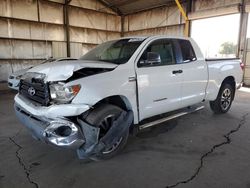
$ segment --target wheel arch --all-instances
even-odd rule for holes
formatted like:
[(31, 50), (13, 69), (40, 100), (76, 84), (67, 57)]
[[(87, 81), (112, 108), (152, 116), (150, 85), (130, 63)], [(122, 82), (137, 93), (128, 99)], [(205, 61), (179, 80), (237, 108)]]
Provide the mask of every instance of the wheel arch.
[[(114, 96), (109, 96), (104, 98), (96, 103), (93, 107), (94, 108), (103, 104), (111, 104), (117, 106), (122, 109), (126, 111), (132, 111), (133, 115), (133, 123), (136, 124), (136, 122), (137, 118), (136, 120), (135, 108), (134, 110), (130, 102), (126, 96), (120, 95), (112, 95)], [(131, 129), (133, 126), (134, 125), (131, 125)]]
[[(219, 91), (215, 100), (210, 101), (210, 107), (215, 114), (220, 114), (225, 113), (230, 109), (233, 99), (234, 101), (235, 91), (236, 85), (235, 80), (233, 76), (227, 76), (222, 82), (220, 86)], [(225, 105), (226, 104), (225, 108), (224, 106), (221, 102), (222, 100), (221, 100), (224, 90), (224, 89), (228, 89), (229, 86), (231, 91), (232, 88), (232, 94), (230, 99), (227, 98), (226, 97), (228, 96), (225, 96), (224, 101), (223, 99)], [(230, 100), (230, 103), (229, 101)]]
[(122, 95), (112, 95), (114, 96), (109, 96), (102, 99), (96, 103), (93, 107), (94, 107), (101, 104), (106, 103), (112, 104), (119, 107), (124, 110), (129, 111), (129, 110), (133, 111), (133, 110), (132, 106), (130, 102), (127, 98), (128, 97), (126, 97)]

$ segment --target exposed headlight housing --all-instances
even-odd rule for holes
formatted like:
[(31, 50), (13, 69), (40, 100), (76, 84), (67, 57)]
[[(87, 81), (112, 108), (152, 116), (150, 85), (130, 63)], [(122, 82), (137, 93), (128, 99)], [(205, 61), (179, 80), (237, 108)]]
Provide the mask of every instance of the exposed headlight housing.
[(60, 103), (67, 103), (71, 101), (78, 93), (80, 90), (80, 85), (65, 86), (64, 83), (57, 83), (55, 84), (51, 84), (50, 87), (50, 96), (53, 101)]

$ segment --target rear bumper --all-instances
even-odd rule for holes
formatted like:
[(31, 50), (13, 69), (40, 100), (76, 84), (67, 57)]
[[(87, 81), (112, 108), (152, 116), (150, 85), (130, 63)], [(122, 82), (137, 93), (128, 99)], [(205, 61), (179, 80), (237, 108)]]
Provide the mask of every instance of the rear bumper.
[(33, 115), (31, 114), (15, 103), (14, 108), (15, 108), (15, 112), (18, 118), (21, 122), (31, 133), (33, 137), (46, 143), (49, 144), (57, 146), (62, 147), (73, 149), (77, 149), (84, 144), (85, 140), (82, 132), (78, 125), (66, 119), (62, 119), (58, 118), (54, 119), (41, 118)]

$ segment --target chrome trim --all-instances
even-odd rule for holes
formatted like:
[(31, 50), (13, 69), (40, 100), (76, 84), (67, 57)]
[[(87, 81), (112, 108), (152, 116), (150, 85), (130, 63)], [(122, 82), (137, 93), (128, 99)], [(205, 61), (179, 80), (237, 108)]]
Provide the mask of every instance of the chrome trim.
[[(61, 118), (54, 119), (50, 119), (43, 117), (39, 116), (35, 116), (31, 114), (21, 107), (16, 104), (15, 105), (15, 111), (18, 118), (21, 122), (31, 133), (34, 138), (56, 146), (61, 147), (72, 149), (77, 149), (82, 146), (85, 142), (85, 138), (78, 124), (75, 123), (67, 119)], [(63, 132), (64, 128), (68, 128), (68, 132)]]
[(139, 126), (139, 130), (140, 130), (151, 127), (164, 122), (180, 117), (185, 115), (188, 114), (201, 110), (205, 107), (203, 106), (201, 106), (194, 109), (194, 110), (182, 112), (176, 114), (160, 119), (159, 119), (155, 121), (144, 124)]
[[(79, 128), (72, 122), (61, 119), (57, 119), (59, 120), (54, 120), (49, 123), (48, 127), (44, 130), (43, 135), (51, 144), (61, 147), (69, 147), (73, 149), (76, 149), (80, 147), (85, 142), (83, 138), (83, 135), (81, 135)], [(69, 135), (61, 135), (57, 133), (57, 130), (63, 127), (66, 127), (70, 129), (70, 131)]]

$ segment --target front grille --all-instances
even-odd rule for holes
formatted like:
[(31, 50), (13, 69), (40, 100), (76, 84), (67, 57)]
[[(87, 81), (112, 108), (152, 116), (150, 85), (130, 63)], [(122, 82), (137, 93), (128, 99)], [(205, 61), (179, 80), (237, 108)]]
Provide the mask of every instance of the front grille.
[[(21, 80), (20, 82), (19, 93), (23, 96), (42, 105), (43, 106), (48, 106), (50, 101), (49, 93), (49, 89), (48, 84), (44, 83), (42, 82), (44, 81), (33, 79), (29, 79), (31, 80)], [(33, 92), (29, 92), (29, 88), (31, 90), (33, 90)]]

